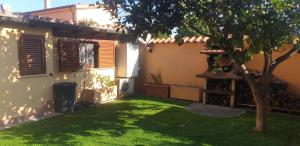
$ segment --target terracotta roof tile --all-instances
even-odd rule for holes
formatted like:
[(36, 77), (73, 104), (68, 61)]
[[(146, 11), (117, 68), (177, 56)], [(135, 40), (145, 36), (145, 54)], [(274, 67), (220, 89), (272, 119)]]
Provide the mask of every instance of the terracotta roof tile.
[(157, 42), (159, 43), (163, 43), (165, 40), (165, 38), (161, 39)]
[[(186, 43), (205, 43), (207, 41), (208, 37), (200, 36), (196, 37), (198, 36), (193, 36), (191, 37), (184, 37), (182, 38), (185, 44)], [(156, 39), (154, 38), (149, 41), (151, 43), (174, 43), (176, 42), (174, 38), (168, 37), (170, 38), (156, 38)]]
[(166, 38), (164, 41), (164, 43), (166, 43), (170, 42), (171, 38)]
[(183, 37), (183, 41), (186, 42), (189, 40), (189, 37)]
[[(176, 40), (173, 38), (172, 38), (169, 43), (174, 43)], [(167, 41), (167, 43), (168, 43), (168, 42)]]
[(200, 42), (201, 41), (203, 37), (202, 36), (198, 36), (195, 41), (198, 42)]
[(204, 37), (203, 36), (202, 41), (206, 42), (209, 38), (208, 37)]
[(192, 42), (190, 43), (195, 42), (193, 41), (197, 38), (194, 36), (190, 38), (189, 37), (188, 42)]
[(155, 40), (154, 38), (153, 43), (159, 43), (160, 41), (160, 39), (158, 38), (156, 39)]

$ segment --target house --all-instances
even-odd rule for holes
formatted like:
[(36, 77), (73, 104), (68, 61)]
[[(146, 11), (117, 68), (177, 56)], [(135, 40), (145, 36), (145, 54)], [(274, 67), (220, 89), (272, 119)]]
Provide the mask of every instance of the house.
[(50, 7), (50, 0), (46, 0), (45, 4), (47, 4), (44, 9), (40, 10), (32, 11), (23, 13), (24, 15), (39, 16), (47, 17), (65, 20), (70, 20), (76, 23), (88, 23), (100, 25), (103, 27), (113, 27), (115, 22), (117, 21), (116, 19), (112, 17), (110, 13), (106, 10), (105, 9), (96, 7), (89, 4), (76, 4), (58, 7), (54, 7), (54, 8)]
[[(137, 45), (133, 43), (128, 43), (130, 44), (119, 42), (119, 43), (115, 40), (106, 40), (103, 35), (103, 39), (99, 40), (99, 50), (98, 54), (99, 58), (98, 62), (99, 66), (103, 71), (107, 72), (106, 75), (110, 75), (111, 78), (115, 78), (119, 82), (120, 86), (120, 92), (133, 93), (134, 91), (134, 79), (137, 77), (139, 68), (138, 63), (139, 50)], [(100, 27), (104, 29), (115, 29), (116, 25), (117, 19), (111, 16), (109, 12), (103, 8), (99, 8), (90, 4), (76, 4), (59, 7), (50, 8), (51, 2), (50, 0), (44, 0), (45, 8), (42, 10), (27, 12), (23, 13), (23, 15), (28, 16), (38, 16), (54, 18), (60, 19), (83, 25), (95, 26)], [(121, 88), (124, 86), (125, 88)]]
[[(53, 84), (55, 83), (68, 81), (77, 83), (77, 94), (76, 92), (77, 101), (82, 101), (84, 89), (93, 89), (95, 85), (95, 79), (99, 76), (109, 76), (113, 81), (115, 78), (114, 59), (109, 57), (113, 57), (115, 53), (111, 53), (114, 49), (114, 45), (119, 46), (118, 40), (125, 42), (130, 41), (129, 35), (107, 28), (102, 28), (101, 25), (95, 26), (82, 25), (77, 23), (72, 20), (66, 20), (23, 14), (14, 14), (3, 10), (0, 14), (0, 59), (1, 57), (0, 66), (1, 71), (0, 78), (0, 126), (23, 121), (29, 119), (35, 119), (39, 117), (53, 114)], [(116, 88), (108, 95), (116, 95)], [(108, 56), (105, 56), (107, 52)]]
[[(98, 8), (89, 4), (76, 4), (58, 7), (50, 8), (51, 2), (50, 0), (45, 0), (45, 8), (41, 10), (26, 12), (22, 15), (29, 16), (39, 16), (59, 19), (67, 21), (81, 25), (84, 25), (100, 27), (104, 29), (114, 29), (116, 20), (112, 17), (110, 13), (102, 8)], [(115, 48), (117, 41), (115, 40), (107, 40), (101, 39), (99, 45), (100, 45), (100, 49), (98, 53), (99, 59), (99, 67), (103, 69), (105, 68), (107, 71), (111, 72), (112, 78), (115, 71)]]

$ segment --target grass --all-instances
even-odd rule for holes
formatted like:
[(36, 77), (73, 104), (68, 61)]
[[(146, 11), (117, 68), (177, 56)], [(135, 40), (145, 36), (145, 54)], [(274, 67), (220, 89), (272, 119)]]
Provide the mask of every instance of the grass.
[(0, 132), (0, 145), (109, 145), (140, 145), (138, 146), (160, 145), (164, 146), (171, 145), (230, 146), (248, 146), (253, 146), (257, 145), (266, 146), (300, 146), (300, 118), (294, 116), (279, 114), (268, 114), (268, 121), (269, 130), (264, 133), (257, 133), (252, 130), (255, 123), (255, 113), (249, 111), (240, 117), (230, 118), (214, 118), (197, 115), (188, 111), (184, 107), (188, 102), (148, 97), (140, 97), (136, 96), (108, 104), (92, 107), (82, 109), (72, 114), (67, 114), (36, 122), (22, 125), (1, 131)]

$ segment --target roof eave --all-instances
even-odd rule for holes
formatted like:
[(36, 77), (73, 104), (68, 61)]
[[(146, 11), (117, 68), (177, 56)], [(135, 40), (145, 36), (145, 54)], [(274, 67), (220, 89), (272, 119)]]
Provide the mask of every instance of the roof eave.
[(76, 25), (63, 23), (53, 22), (48, 22), (39, 20), (35, 20), (20, 18), (10, 17), (4, 16), (0, 16), (0, 22), (3, 24), (13, 24), (11, 23), (26, 25), (33, 27), (43, 27), (52, 28), (53, 36), (58, 37), (68, 37), (77, 38), (96, 39), (100, 39), (119, 40), (128, 41), (133, 40), (133, 37), (126, 32), (111, 30), (105, 29), (97, 28), (86, 26)]

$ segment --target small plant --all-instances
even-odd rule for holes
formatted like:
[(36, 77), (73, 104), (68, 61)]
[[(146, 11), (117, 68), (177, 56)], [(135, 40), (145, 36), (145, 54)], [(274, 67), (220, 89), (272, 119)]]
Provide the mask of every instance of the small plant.
[(220, 66), (223, 67), (229, 66), (233, 64), (233, 60), (226, 55), (219, 55), (214, 58), (216, 63)]
[(216, 55), (218, 56), (213, 56), (213, 62), (209, 69), (210, 72), (214, 73), (231, 72), (232, 70), (232, 68), (233, 64), (232, 59), (225, 55)]
[(212, 68), (210, 72), (215, 73), (222, 73), (223, 72), (223, 68), (221, 67), (217, 67), (219, 66)]
[(100, 76), (96, 77), (95, 81), (97, 85), (98, 84), (101, 88), (106, 87), (110, 87), (115, 86), (115, 81), (111, 80), (109, 76), (104, 76), (98, 75)]
[(155, 74), (153, 73), (150, 74), (152, 79), (153, 79), (154, 83), (157, 84), (162, 84), (161, 73), (159, 72)]
[(91, 19), (84, 19), (86, 20), (82, 20), (78, 22), (78, 25), (83, 26), (98, 26), (98, 23), (95, 21)]

